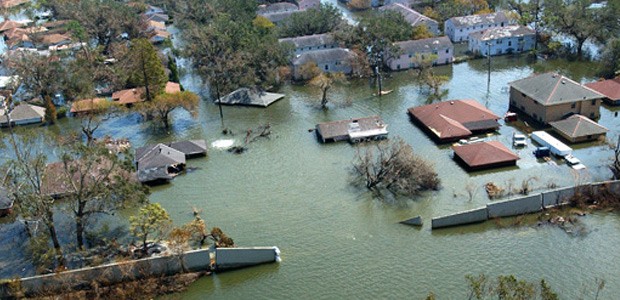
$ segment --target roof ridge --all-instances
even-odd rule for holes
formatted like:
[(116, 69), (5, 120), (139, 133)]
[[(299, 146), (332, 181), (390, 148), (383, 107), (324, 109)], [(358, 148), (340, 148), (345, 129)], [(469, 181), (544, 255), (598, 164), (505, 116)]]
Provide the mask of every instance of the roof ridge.
[[(565, 76), (561, 75), (558, 78), (554, 87), (551, 92), (545, 100), (544, 104), (548, 104), (550, 101), (550, 100), (557, 90), (558, 87), (561, 82), (563, 77)], [(552, 76), (557, 75), (559, 75), (560, 74), (554, 73), (552, 73)]]

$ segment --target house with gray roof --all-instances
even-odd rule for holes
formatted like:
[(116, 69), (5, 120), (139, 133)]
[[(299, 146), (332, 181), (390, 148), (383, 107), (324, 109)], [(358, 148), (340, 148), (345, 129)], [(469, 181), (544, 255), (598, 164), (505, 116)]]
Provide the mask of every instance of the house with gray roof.
[[(20, 103), (13, 108), (9, 113), (9, 118), (12, 125), (23, 125), (41, 123), (44, 121), (45, 113), (45, 108), (33, 105), (26, 103)], [(0, 108), (0, 126), (4, 127), (8, 126), (9, 122), (5, 113), (5, 109)]]
[(185, 154), (182, 152), (160, 143), (153, 146), (147, 146), (136, 149), (135, 160), (137, 170), (138, 180), (143, 183), (150, 183), (167, 182), (173, 178), (185, 169), (186, 161)]
[(463, 42), (468, 41), (469, 34), (473, 32), (486, 30), (487, 29), (502, 27), (515, 24), (516, 20), (509, 18), (505, 12), (498, 12), (487, 14), (481, 14), (456, 17), (451, 18), (445, 21), (444, 26), (444, 33), (454, 42)]
[(282, 99), (286, 95), (277, 93), (272, 93), (244, 87), (236, 90), (225, 96), (218, 99), (218, 103), (229, 105), (238, 105), (257, 106), (266, 107), (276, 101)]
[(534, 49), (536, 34), (534, 30), (526, 26), (514, 25), (493, 28), (482, 31), (473, 32), (469, 34), (468, 45), (468, 50), (477, 55), (487, 56), (488, 55), (497, 55), (519, 53), (527, 52)]
[(437, 59), (432, 63), (439, 65), (452, 63), (454, 59), (454, 48), (452, 43), (446, 35), (441, 37), (405, 41), (394, 43), (394, 46), (399, 47), (399, 56), (395, 58), (389, 59), (385, 62), (391, 70), (403, 70), (417, 67), (416, 57), (419, 55), (423, 60), (425, 56), (432, 55), (437, 55)]
[(394, 11), (400, 13), (405, 19), (412, 27), (421, 26), (426, 26), (430, 32), (436, 35), (440, 34), (438, 22), (400, 3), (391, 3), (393, 4), (383, 6), (378, 9), (381, 11)]
[(554, 73), (544, 73), (535, 75), (509, 83), (510, 87), (510, 110), (520, 112), (530, 117), (537, 122), (545, 125), (551, 122), (561, 120), (573, 114), (579, 114), (594, 119), (600, 118), (599, 108), (602, 100), (605, 96), (564, 76)]
[(168, 146), (183, 153), (186, 158), (192, 158), (202, 156), (206, 156), (207, 152), (207, 145), (204, 139), (196, 140), (177, 141), (165, 144)]
[(335, 49), (316, 50), (297, 55), (293, 60), (293, 75), (294, 79), (302, 79), (301, 68), (306, 64), (311, 63), (315, 63), (321, 71), (328, 73), (335, 72), (341, 72), (349, 75), (352, 71), (351, 62), (355, 60), (357, 56), (356, 54), (348, 49), (340, 48), (333, 48)]
[(580, 115), (573, 115), (568, 118), (563, 120), (552, 122), (550, 124), (554, 131), (556, 132), (566, 140), (572, 143), (576, 143), (597, 140), (604, 136), (608, 131), (608, 129), (584, 116)]
[(304, 10), (312, 8), (318, 8), (320, 5), (320, 0), (298, 0), (296, 1), (298, 5), (300, 10)]
[(294, 50), (294, 54), (297, 55), (310, 51), (316, 50), (331, 49), (338, 47), (338, 44), (331, 34), (327, 33), (325, 34), (319, 34), (279, 39), (279, 43), (286, 43), (291, 44)]
[(285, 21), (292, 15), (301, 11), (298, 6), (292, 3), (284, 2), (279, 2), (266, 5), (260, 5), (257, 11), (257, 15), (263, 16), (268, 19), (273, 23), (277, 25)]

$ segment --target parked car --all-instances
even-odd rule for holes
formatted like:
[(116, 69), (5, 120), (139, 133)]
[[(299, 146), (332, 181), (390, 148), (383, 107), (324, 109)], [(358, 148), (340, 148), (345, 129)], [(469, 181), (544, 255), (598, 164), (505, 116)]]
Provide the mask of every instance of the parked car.
[(527, 145), (527, 137), (525, 136), (526, 135), (513, 133), (513, 146), (516, 147), (526, 147)]
[(576, 170), (586, 169), (586, 166), (582, 164), (580, 160), (572, 155), (567, 155), (565, 158), (565, 160), (570, 167)]

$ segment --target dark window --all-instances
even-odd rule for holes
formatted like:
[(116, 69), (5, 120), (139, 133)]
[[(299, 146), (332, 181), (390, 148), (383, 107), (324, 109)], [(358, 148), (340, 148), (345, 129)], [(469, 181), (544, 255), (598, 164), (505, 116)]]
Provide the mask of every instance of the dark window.
[(590, 112), (590, 117), (591, 119), (595, 118), (595, 114), (593, 111), (591, 114)]
[(511, 41), (509, 41), (508, 44), (508, 46), (511, 46)]
[(587, 138), (588, 139), (592, 139), (592, 135), (588, 135)]
[(401, 68), (400, 64), (398, 64), (397, 67), (398, 70), (402, 69)]
[(412, 54), (409, 54), (408, 57), (411, 58), (412, 58)]
[(501, 22), (500, 26), (503, 27), (504, 26), (504, 22)]
[(576, 108), (576, 103), (572, 103), (571, 106), (572, 109)]
[(451, 49), (446, 49), (446, 52), (444, 53), (449, 53), (449, 50)]
[(329, 69), (329, 66), (327, 65), (326, 64), (324, 69), (327, 70)]
[(591, 103), (593, 104), (591, 105), (596, 105), (597, 102), (596, 99), (593, 99)]

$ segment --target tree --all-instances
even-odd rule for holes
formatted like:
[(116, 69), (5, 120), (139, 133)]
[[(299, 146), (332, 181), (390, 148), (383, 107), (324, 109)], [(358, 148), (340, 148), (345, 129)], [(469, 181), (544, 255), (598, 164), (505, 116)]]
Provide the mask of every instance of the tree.
[(84, 250), (84, 235), (86, 226), (93, 216), (104, 214), (112, 214), (117, 210), (130, 204), (143, 202), (147, 201), (145, 190), (133, 177), (133, 165), (130, 157), (120, 158), (117, 154), (110, 151), (101, 143), (84, 144), (80, 143), (70, 143), (63, 146), (63, 151), (60, 162), (48, 165), (46, 171), (49, 175), (50, 185), (66, 187), (62, 191), (64, 200), (74, 217), (76, 228), (76, 244), (78, 249)]
[(386, 189), (393, 193), (400, 193), (411, 196), (416, 194), (421, 191), (432, 189), (434, 190), (439, 188), (440, 180), (432, 165), (422, 158), (414, 154), (413, 149), (400, 138), (396, 138), (391, 141), (383, 141), (363, 151), (358, 151), (353, 162), (353, 171), (356, 182), (363, 183), (367, 189), (377, 191), (381, 189)]
[(440, 75), (436, 75), (433, 69), (433, 65), (438, 56), (434, 54), (426, 55), (415, 54), (417, 55), (413, 59), (413, 63), (418, 67), (416, 79), (422, 87), (426, 87), (428, 90), (427, 102), (431, 103), (435, 101), (441, 101), (448, 93), (448, 89), (441, 89), (449, 80), (449, 76)]
[(279, 29), (279, 35), (281, 38), (328, 33), (335, 29), (339, 24), (343, 22), (341, 13), (336, 7), (330, 4), (322, 4), (317, 8), (313, 8), (293, 14), (285, 21), (281, 25)]
[(571, 37), (575, 42), (576, 54), (579, 59), (583, 59), (583, 45), (589, 38), (595, 38), (600, 26), (597, 20), (601, 17), (597, 10), (588, 9), (591, 3), (591, 0), (545, 0), (545, 11), (554, 13), (546, 13), (543, 18), (546, 26), (560, 33)]
[(170, 70), (169, 79), (170, 82), (180, 83), (180, 80), (176, 59), (170, 55), (168, 55), (168, 69)]
[(145, 95), (147, 101), (151, 101), (156, 96), (162, 92), (168, 79), (165, 72), (162, 62), (158, 55), (157, 49), (146, 39), (133, 39), (131, 43), (128, 56), (126, 60), (129, 73), (129, 84), (133, 86), (145, 87)]
[(620, 138), (619, 136), (616, 146), (614, 150), (614, 159), (610, 166), (609, 167), (613, 174), (613, 175), (612, 179), (616, 180), (620, 179)]
[(522, 280), (518, 280), (515, 276), (511, 275), (505, 276), (502, 275), (498, 277), (498, 282), (496, 292), (498, 299), (503, 300), (517, 300), (534, 299), (536, 291), (535, 289), (535, 285), (526, 281)]
[(182, 91), (184, 92), (170, 93), (164, 93), (156, 96), (152, 101), (140, 104), (139, 108), (145, 115), (152, 116), (157, 120), (162, 122), (166, 129), (170, 128), (169, 119), (170, 113), (177, 108), (182, 108), (195, 115), (197, 106), (198, 106), (199, 98), (196, 94), (188, 91)]
[(328, 101), (327, 94), (328, 90), (332, 88), (334, 84), (341, 84), (346, 83), (346, 77), (343, 73), (337, 72), (339, 73), (325, 73), (321, 72), (316, 76), (309, 81), (310, 85), (317, 87), (321, 90), (322, 97), (321, 98), (321, 108), (326, 109)]
[(412, 39), (415, 40), (429, 38), (433, 37), (433, 34), (431, 33), (426, 25), (418, 25), (413, 28)]
[(350, 9), (355, 10), (365, 10), (371, 8), (371, 1), (369, 0), (352, 0), (347, 3), (347, 7)]
[(152, 204), (147, 204), (140, 209), (137, 215), (130, 216), (129, 220), (130, 224), (130, 231), (134, 237), (136, 237), (141, 243), (141, 256), (147, 256), (149, 248), (153, 246), (148, 244), (149, 239), (155, 239), (155, 241), (159, 241), (166, 236), (166, 234), (172, 222), (167, 212), (163, 209), (159, 203), (150, 203)]
[(60, 61), (60, 57), (54, 54), (47, 56), (41, 55), (28, 51), (17, 51), (10, 54), (4, 62), (12, 75), (17, 75), (26, 92), (31, 93), (33, 97), (41, 97), (41, 101), (48, 95), (52, 96), (57, 92), (61, 90), (65, 81), (66, 72), (63, 65)]
[(620, 38), (614, 38), (609, 40), (605, 46), (601, 58), (601, 66), (600, 75), (606, 78), (612, 78), (616, 76), (620, 75)]
[(536, 283), (518, 279), (513, 275), (499, 275), (496, 280), (489, 280), (483, 273), (477, 276), (467, 275), (465, 276), (469, 286), (469, 299), (475, 299), (480, 300), (495, 297), (500, 300), (527, 300), (532, 299), (557, 300), (558, 296), (551, 288), (545, 280), (541, 280), (538, 289)]
[(104, 100), (105, 101), (97, 101), (97, 99), (87, 99), (81, 101), (76, 105), (78, 110), (83, 105), (87, 107), (87, 111), (77, 113), (76, 117), (80, 119), (80, 128), (86, 139), (86, 146), (92, 146), (95, 140), (94, 133), (100, 127), (101, 123), (115, 113), (118, 107), (112, 102)]
[(57, 119), (57, 115), (56, 108), (49, 95), (45, 95), (44, 99), (45, 117), (45, 121), (49, 124), (55, 124), (55, 123)]

